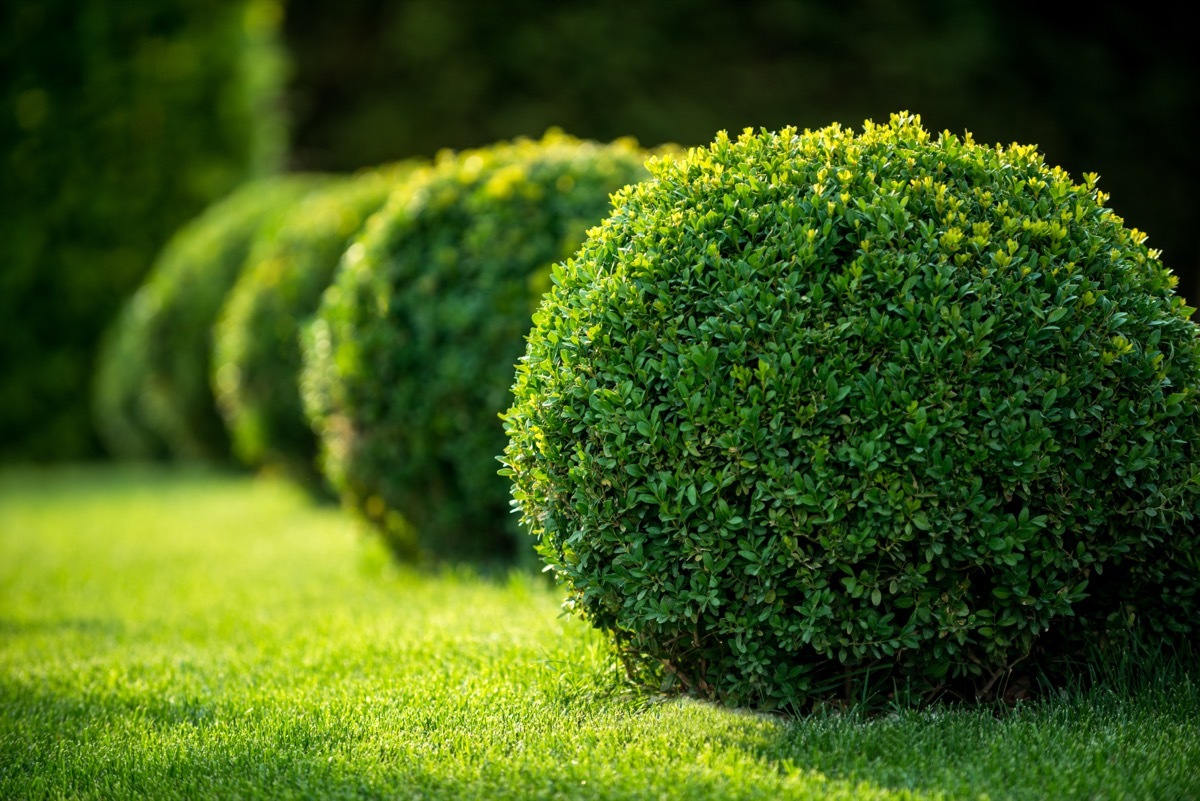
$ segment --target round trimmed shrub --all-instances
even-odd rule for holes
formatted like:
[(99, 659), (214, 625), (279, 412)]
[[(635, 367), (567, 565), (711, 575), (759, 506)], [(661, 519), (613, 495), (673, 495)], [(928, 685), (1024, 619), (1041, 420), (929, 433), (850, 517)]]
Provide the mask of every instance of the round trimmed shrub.
[(299, 335), (301, 324), (315, 312), (340, 258), (369, 215), (378, 210), (396, 186), (414, 169), (415, 163), (407, 162), (361, 173), (314, 192), (292, 206), (272, 228), (259, 237), (237, 282), (227, 297), (214, 330), (212, 384), (218, 407), (229, 431), (235, 456), (251, 466), (270, 465), (308, 483), (316, 483), (316, 439), (304, 415), (298, 383), (302, 362)]
[(796, 708), (845, 687), (983, 692), (1016, 664), (1052, 666), (1140, 630), (1170, 639), (1195, 633), (1199, 540), (1191, 524), (1198, 503), (1198, 331), (1155, 251), (1108, 209), (1092, 174), (1078, 185), (1027, 146), (989, 147), (945, 133), (931, 138), (916, 117), (900, 114), (857, 135), (840, 127), (727, 135), (675, 162), (650, 163), (653, 179), (618, 194), (612, 214), (555, 275), (555, 286), (537, 313), (504, 423), (511, 440), (503, 457), (523, 519), (540, 539), (539, 551), (569, 589), (569, 605), (614, 637), (631, 675), (734, 703)]
[(251, 182), (214, 205), (175, 234), (158, 257), (146, 281), (123, 310), (100, 355), (95, 388), (96, 425), (110, 451), (119, 456), (148, 456), (163, 451), (180, 459), (222, 461), (229, 457), (229, 439), (215, 406), (209, 384), (211, 331), (224, 298), (234, 283), (258, 234), (283, 210), (327, 179), (299, 174)]
[(574, 251), (607, 210), (611, 193), (644, 175), (645, 153), (628, 140), (602, 146), (552, 131), (539, 141), (523, 139), (478, 150), (441, 154), (435, 164), (416, 172), (369, 223), (347, 253), (307, 335), (302, 394), (321, 443), (324, 471), (347, 504), (378, 526), (394, 552), (405, 560), (426, 555), (460, 558), (510, 557), (515, 550), (517, 521), (509, 512), (507, 483), (497, 476), (496, 458), (506, 441), (498, 415), (508, 406), (512, 372), (539, 297), (548, 287), (549, 266)]
[(171, 456), (166, 441), (156, 432), (145, 412), (146, 364), (145, 333), (150, 313), (156, 303), (151, 292), (144, 283), (123, 306), (117, 318), (106, 331), (99, 347), (92, 394), (93, 425), (108, 453), (120, 459), (133, 460), (163, 460)]

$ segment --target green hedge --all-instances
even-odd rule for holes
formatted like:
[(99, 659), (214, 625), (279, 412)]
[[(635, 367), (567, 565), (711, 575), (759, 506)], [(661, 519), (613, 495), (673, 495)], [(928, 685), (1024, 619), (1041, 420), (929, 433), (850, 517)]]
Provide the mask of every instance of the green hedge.
[(235, 456), (251, 466), (271, 465), (305, 481), (316, 482), (316, 439), (304, 414), (298, 384), (302, 362), (299, 335), (301, 324), (314, 314), (344, 251), (369, 217), (416, 166), (412, 161), (360, 173), (312, 193), (288, 210), (276, 225), (259, 237), (241, 274), (225, 302), (214, 332), (212, 385), (219, 407), (231, 436)]
[(395, 553), (407, 559), (423, 553), (460, 558), (512, 555), (517, 522), (509, 511), (506, 483), (495, 474), (505, 437), (497, 416), (507, 405), (512, 372), (538, 298), (548, 286), (549, 265), (574, 251), (589, 227), (601, 219), (615, 190), (644, 176), (644, 153), (628, 140), (604, 146), (552, 132), (540, 141), (519, 140), (478, 150), (442, 154), (434, 166), (417, 172), (372, 220), (346, 256), (307, 336), (302, 393), (322, 445), (324, 470), (348, 505), (379, 526)]
[(1123, 641), (1134, 629), (1169, 642), (1196, 634), (1200, 539), (1193, 526), (1200, 490), (1200, 333), (1157, 255), (1109, 209), (1091, 174), (1079, 185), (1028, 146), (988, 147), (951, 135), (931, 136), (909, 115), (855, 134), (839, 127), (745, 134), (651, 167), (655, 178), (625, 192), (574, 259), (555, 269), (555, 287), (537, 314), (508, 414), (506, 463), (523, 518), (541, 539), (540, 552), (568, 586), (571, 604), (616, 639), (632, 674), (731, 702), (797, 708), (846, 686), (981, 694), (1015, 664), (1029, 668), (1089, 657), (1089, 646)]
[(67, 458), (96, 455), (99, 446), (90, 423), (88, 392), (98, 337), (134, 289), (173, 230), (249, 176), (272, 171), (282, 158), (286, 140), (278, 106), (284, 63), (277, 39), (281, 11), (277, 0), (129, 0), (16, 2), (0, 7), (0, 141), (6, 160), (0, 175), (0, 359), (0, 459)]
[(110, 451), (122, 457), (147, 457), (163, 451), (179, 459), (221, 461), (230, 458), (229, 437), (216, 409), (210, 386), (212, 330), (222, 305), (240, 273), (258, 236), (271, 228), (287, 208), (328, 179), (308, 175), (275, 177), (248, 184), (213, 206), (176, 233), (156, 261), (146, 281), (123, 310), (100, 355), (95, 392), (95, 422)]

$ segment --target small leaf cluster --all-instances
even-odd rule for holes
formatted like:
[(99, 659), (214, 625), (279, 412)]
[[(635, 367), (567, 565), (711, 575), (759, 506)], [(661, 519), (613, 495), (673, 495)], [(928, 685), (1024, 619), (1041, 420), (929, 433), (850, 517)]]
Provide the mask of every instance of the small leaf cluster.
[(442, 152), (434, 164), (415, 172), (349, 248), (306, 336), (302, 396), (321, 445), (323, 471), (348, 505), (380, 528), (394, 552), (403, 557), (511, 557), (518, 541), (516, 517), (508, 514), (508, 483), (497, 476), (495, 458), (506, 442), (498, 415), (508, 406), (512, 372), (539, 298), (549, 287), (549, 267), (577, 250), (588, 229), (604, 218), (613, 192), (643, 177), (646, 154), (629, 139), (601, 145), (551, 131), (540, 140), (521, 139), (457, 153)]
[(229, 432), (235, 457), (252, 466), (271, 466), (308, 483), (316, 483), (316, 439), (304, 415), (298, 383), (302, 362), (299, 334), (302, 324), (315, 312), (345, 249), (369, 216), (383, 206), (392, 190), (415, 168), (416, 162), (402, 162), (340, 179), (308, 194), (258, 235), (239, 277), (225, 300), (213, 332), (212, 385), (217, 405)]
[(1200, 577), (1194, 521), (1200, 484), (1197, 328), (1156, 252), (1109, 209), (1093, 174), (1078, 184), (1027, 145), (983, 146), (966, 136), (929, 134), (916, 117), (902, 112), (857, 134), (841, 127), (725, 135), (677, 160), (651, 162), (652, 179), (622, 192), (575, 257), (557, 266), (518, 369), (504, 461), (516, 506), (569, 593), (568, 605), (614, 637), (632, 675), (735, 703), (794, 708), (871, 676), (929, 691), (950, 685), (982, 687), (1018, 662), (1080, 657), (1086, 643), (1116, 642), (1138, 627), (1169, 639), (1195, 634)]
[(166, 455), (187, 460), (222, 461), (229, 457), (230, 441), (210, 390), (211, 330), (228, 292), (234, 284), (257, 236), (289, 205), (328, 179), (319, 176), (294, 175), (253, 181), (212, 206), (174, 235), (156, 260), (145, 282), (127, 303), (99, 354), (94, 402), (97, 425), (109, 450), (117, 456), (142, 458)]

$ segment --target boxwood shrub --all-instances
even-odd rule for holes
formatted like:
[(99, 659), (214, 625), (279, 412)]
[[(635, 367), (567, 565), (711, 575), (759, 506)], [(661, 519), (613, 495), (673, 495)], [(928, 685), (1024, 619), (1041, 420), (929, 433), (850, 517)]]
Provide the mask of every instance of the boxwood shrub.
[(861, 693), (905, 684), (911, 692), (987, 693), (1015, 667), (1091, 658), (1138, 630), (1171, 640), (1195, 634), (1200, 540), (1191, 525), (1198, 501), (1198, 331), (1156, 252), (1109, 210), (1092, 174), (1078, 184), (1028, 146), (990, 147), (947, 133), (932, 137), (914, 116), (899, 114), (858, 134), (841, 127), (722, 135), (678, 161), (651, 163), (653, 179), (618, 194), (613, 211), (573, 258), (554, 268), (554, 287), (537, 313), (504, 423), (510, 438), (504, 459), (516, 504), (569, 593), (569, 605), (613, 636), (633, 676), (739, 704), (798, 708), (848, 686)]
[(229, 438), (217, 412), (210, 387), (211, 330), (224, 299), (238, 276), (256, 237), (274, 217), (327, 178), (299, 174), (265, 179), (248, 184), (214, 205), (176, 233), (158, 257), (145, 283), (134, 295), (107, 336), (97, 370), (95, 397), (96, 425), (110, 451), (119, 456), (149, 456), (161, 451), (180, 459), (220, 461), (229, 459)]
[(251, 466), (270, 465), (304, 481), (316, 482), (316, 440), (303, 412), (298, 383), (301, 366), (300, 325), (316, 311), (322, 292), (330, 282), (341, 255), (369, 217), (383, 205), (391, 191), (415, 168), (415, 162), (404, 162), (342, 179), (304, 197), (258, 238), (241, 273), (226, 300), (214, 330), (212, 382), (217, 404), (231, 436), (234, 455)]
[(302, 395), (321, 442), (324, 471), (348, 505), (380, 528), (394, 551), (401, 557), (501, 558), (513, 555), (517, 520), (509, 513), (507, 483), (497, 476), (495, 458), (503, 450), (504, 434), (498, 415), (508, 406), (512, 372), (539, 297), (548, 287), (549, 266), (577, 249), (587, 229), (603, 218), (612, 192), (644, 176), (645, 153), (629, 140), (602, 146), (552, 131), (540, 140), (522, 139), (477, 150), (441, 154), (434, 164), (414, 174), (371, 221), (348, 251), (307, 335)]

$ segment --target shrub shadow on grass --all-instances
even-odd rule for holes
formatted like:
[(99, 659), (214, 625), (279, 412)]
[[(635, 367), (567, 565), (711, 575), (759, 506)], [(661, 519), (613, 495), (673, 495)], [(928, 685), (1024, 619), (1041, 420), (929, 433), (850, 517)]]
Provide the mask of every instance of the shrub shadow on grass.
[[(866, 783), (830, 779), (814, 771), (776, 771), (748, 752), (736, 753), (745, 743), (722, 732), (691, 738), (684, 748), (660, 752), (646, 747), (671, 744), (657, 722), (639, 715), (621, 717), (625, 724), (549, 749), (527, 753), (520, 733), (496, 740), (484, 736), (471, 748), (459, 749), (471, 735), (423, 720), (360, 720), (350, 726), (336, 715), (314, 715), (312, 710), (299, 710), (290, 718), (279, 709), (237, 710), (192, 699), (173, 704), (145, 695), (78, 698), (41, 691), (9, 681), (0, 684), (0, 796), (169, 796), (191, 798), (258, 797), (344, 799), (409, 798), (452, 799), (578, 799), (704, 798), (923, 799), (924, 795), (895, 792)], [(35, 717), (57, 721), (53, 737), (8, 736)], [(674, 704), (699, 724), (709, 713), (700, 704)]]
[(356, 523), (360, 544), (357, 555), (359, 572), (364, 576), (375, 579), (407, 572), (435, 581), (448, 581), (459, 584), (478, 583), (501, 589), (525, 591), (553, 589), (555, 585), (553, 574), (546, 570), (533, 551), (531, 538), (529, 553), (506, 558), (455, 560), (433, 558), (414, 563), (401, 561), (387, 548), (381, 535), (368, 522), (358, 519)]
[[(943, 704), (924, 709), (898, 709), (870, 714), (859, 710), (821, 712), (798, 718), (733, 709), (690, 699), (640, 695), (631, 700), (639, 713), (621, 737), (634, 743), (660, 736), (659, 753), (674, 753), (684, 762), (715, 751), (740, 753), (785, 783), (816, 777), (838, 787), (863, 787), (911, 798), (1074, 799), (1115, 798), (1200, 798), (1200, 662), (1171, 660), (1145, 666), (1134, 681), (1127, 672), (1102, 677), (1090, 689), (1070, 688), (1038, 701), (1003, 707), (993, 704)], [(629, 707), (631, 702), (610, 698), (600, 704)], [(671, 739), (681, 732), (699, 735)]]
[(894, 799), (973, 798), (1200, 798), (1200, 688), (1192, 672), (1128, 695), (1104, 689), (1024, 706), (998, 717), (988, 708), (943, 708), (868, 716), (852, 712), (819, 714), (796, 720), (735, 710), (682, 698), (646, 703), (547, 686), (496, 688), (489, 694), (460, 698), (447, 706), (416, 703), (410, 695), (372, 701), (336, 692), (322, 705), (269, 688), (247, 697), (197, 693), (168, 697), (150, 683), (118, 683), (109, 689), (60, 690), (31, 679), (0, 678), (0, 797), (85, 796), (101, 786), (110, 798), (169, 792), (177, 797), (372, 798), (749, 798)]
[(787, 771), (798, 765), (844, 779), (864, 779), (890, 788), (974, 798), (987, 794), (994, 799), (1097, 798), (1200, 798), (1200, 669), (1164, 664), (1162, 677), (1137, 687), (1106, 682), (1086, 690), (1072, 689), (1006, 709), (987, 704), (941, 705), (922, 710), (899, 710), (873, 716), (856, 712), (823, 714), (781, 723), (774, 739), (758, 746), (759, 756)]
[[(831, 713), (794, 720), (741, 712), (687, 700), (654, 701), (628, 695), (605, 642), (576, 622), (556, 622), (557, 597), (520, 577), (461, 568), (433, 580), (384, 560), (375, 566), (392, 578), (370, 580), (352, 565), (359, 550), (337, 514), (314, 520), (294, 493), (263, 484), (234, 491), (238, 481), (190, 478), (124, 494), (110, 491), (125, 480), (98, 475), (76, 492), (68, 480), (36, 503), (0, 503), (11, 578), (0, 604), (7, 629), (0, 630), (0, 798), (84, 797), (259, 798), (780, 798), (915, 799), (940, 798), (1200, 798), (1200, 673), (1147, 668), (1154, 660), (1134, 655), (1143, 684), (1121, 683), (996, 715), (989, 709), (954, 708), (876, 716)], [(184, 502), (195, 514), (174, 516)]]

